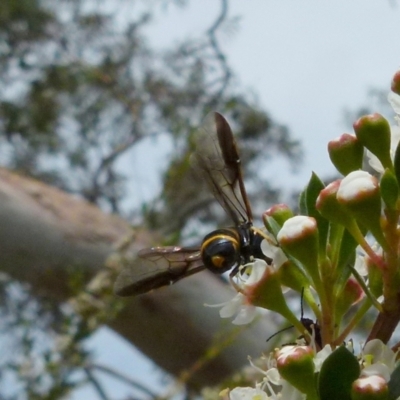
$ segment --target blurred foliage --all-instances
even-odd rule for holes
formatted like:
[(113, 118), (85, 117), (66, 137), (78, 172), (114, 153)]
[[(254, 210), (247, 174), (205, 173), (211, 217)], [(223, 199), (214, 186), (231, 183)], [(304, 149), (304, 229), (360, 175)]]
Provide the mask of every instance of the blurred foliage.
[[(3, 0), (0, 12), (0, 81), (4, 89), (0, 95), (0, 147), (3, 151), (2, 165), (38, 178), (68, 191), (81, 194), (90, 201), (117, 212), (121, 212), (121, 202), (126, 196), (128, 184), (127, 175), (117, 164), (123, 155), (145, 138), (155, 137), (164, 132), (170, 132), (176, 150), (165, 178), (165, 191), (150, 208), (148, 216), (154, 227), (161, 228), (187, 199), (191, 200), (170, 231), (180, 230), (194, 211), (204, 210), (209, 201), (192, 195), (200, 189), (193, 182), (187, 167), (187, 154), (190, 150), (189, 135), (209, 110), (218, 110), (227, 116), (236, 132), (240, 133), (241, 153), (246, 167), (258, 157), (268, 158), (273, 154), (286, 156), (295, 163), (300, 157), (299, 143), (291, 139), (286, 129), (276, 123), (247, 95), (239, 92), (231, 70), (217, 40), (221, 31), (233, 29), (238, 20), (227, 18), (227, 1), (221, 2), (222, 10), (206, 32), (186, 39), (173, 47), (162, 51), (152, 49), (145, 35), (156, 12), (152, 8), (124, 1), (95, 3), (73, 0), (43, 1), (24, 1)], [(159, 1), (160, 8), (173, 5), (177, 2)], [(277, 194), (266, 183), (264, 193)]]
[[(239, 87), (218, 40), (219, 35), (236, 29), (238, 19), (228, 17), (228, 1), (222, 0), (220, 14), (210, 17), (208, 29), (161, 50), (151, 47), (150, 28), (156, 15), (173, 11), (174, 7), (187, 5), (185, 0), (130, 1), (124, 0), (94, 2), (87, 0), (2, 0), (0, 11), (0, 127), (0, 165), (41, 180), (73, 193), (114, 212), (122, 213), (122, 201), (127, 202), (127, 188), (134, 186), (130, 193), (140, 191), (119, 162), (140, 142), (167, 132), (175, 150), (163, 177), (164, 189), (140, 210), (130, 208), (128, 215), (141, 214), (148, 226), (162, 230), (176, 241), (182, 229), (199, 219), (204, 223), (223, 223), (220, 207), (212, 207), (212, 194), (195, 179), (189, 164), (189, 155), (192, 150), (191, 136), (206, 113), (214, 110), (225, 114), (237, 136), (250, 194), (254, 204), (265, 208), (278, 200), (279, 189), (270, 186), (259, 172), (272, 157), (285, 157), (294, 164), (300, 162), (301, 154), (299, 143), (291, 138), (287, 128), (273, 121), (252, 96)], [(92, 357), (85, 349), (84, 342), (104, 320), (103, 314), (93, 327), (69, 308), (29, 292), (27, 288), (11, 289), (16, 284), (5, 279), (0, 290), (3, 335), (9, 328), (18, 333), (12, 337), (21, 344), (8, 367), (19, 375), (19, 387), (24, 389), (29, 398), (54, 399), (62, 397), (74, 387), (91, 382), (102, 399), (106, 397), (88, 367)], [(49, 329), (56, 339), (54, 348), (36, 346), (46, 343)], [(0, 382), (9, 382), (2, 367)], [(62, 350), (58, 347), (60, 337), (64, 346)], [(77, 370), (83, 371), (84, 375), (74, 376)]]
[(98, 370), (112, 374), (94, 362), (95, 357), (87, 347), (87, 339), (105, 323), (113, 318), (121, 308), (123, 303), (112, 294), (112, 285), (107, 284), (107, 293), (102, 293), (101, 302), (98, 297), (99, 290), (89, 294), (80, 281), (79, 276), (72, 276), (71, 289), (77, 295), (69, 301), (60, 306), (60, 302), (41, 294), (33, 293), (28, 285), (14, 282), (1, 274), (1, 302), (0, 315), (2, 322), (0, 331), (3, 336), (3, 350), (0, 362), (0, 398), (7, 399), (57, 400), (71, 394), (73, 390), (91, 384), (100, 397), (105, 393), (94, 372)]

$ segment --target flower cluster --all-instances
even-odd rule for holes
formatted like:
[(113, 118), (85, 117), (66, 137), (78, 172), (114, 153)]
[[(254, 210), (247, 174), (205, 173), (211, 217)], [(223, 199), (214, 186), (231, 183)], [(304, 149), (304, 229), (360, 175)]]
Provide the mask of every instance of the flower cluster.
[[(328, 144), (330, 159), (343, 178), (326, 185), (314, 173), (300, 197), (299, 207), (300, 215), (295, 215), (286, 205), (277, 205), (266, 211), (263, 217), (266, 229), (262, 250), (271, 262), (256, 260), (245, 268), (250, 274), (241, 273), (235, 286), (238, 293), (232, 302), (223, 305), (220, 316), (227, 317), (236, 316), (234, 322), (238, 324), (251, 322), (257, 307), (277, 312), (292, 324), (305, 339), (302, 345), (286, 346), (274, 353), (263, 381), (254, 388), (236, 388), (229, 393), (230, 399), (322, 399), (326, 398), (349, 399), (395, 399), (400, 397), (400, 374), (395, 367), (395, 353), (386, 346), (400, 320), (400, 231), (399, 227), (400, 209), (400, 72), (394, 76), (389, 100), (395, 112), (395, 125), (391, 126), (383, 116), (377, 113), (361, 117), (354, 124), (354, 134), (344, 134)], [(354, 331), (370, 309), (375, 309), (377, 316), (360, 355), (356, 357), (343, 343)], [(289, 309), (285, 293), (288, 288), (300, 293), (314, 314), (315, 324), (311, 327)], [(374, 171), (363, 169), (364, 156)], [(279, 396), (276, 391), (277, 387), (281, 388)]]
[(295, 400), (342, 399), (362, 400), (367, 399), (389, 399), (398, 397), (388, 397), (393, 394), (393, 387), (400, 369), (395, 367), (396, 353), (391, 350), (378, 339), (374, 339), (366, 344), (357, 358), (354, 354), (353, 343), (349, 342), (333, 350), (331, 345), (327, 345), (317, 353), (310, 345), (288, 345), (272, 353), (266, 362), (267, 366), (265, 370), (256, 366), (251, 362), (252, 366), (265, 378), (254, 387), (238, 387), (221, 393), (229, 396), (230, 400), (274, 400), (278, 399)]

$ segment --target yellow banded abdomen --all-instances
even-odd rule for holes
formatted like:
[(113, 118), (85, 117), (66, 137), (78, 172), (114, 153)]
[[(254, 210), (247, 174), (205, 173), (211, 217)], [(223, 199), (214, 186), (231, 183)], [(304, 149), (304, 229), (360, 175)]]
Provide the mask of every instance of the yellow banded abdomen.
[(227, 271), (238, 265), (240, 262), (240, 246), (241, 248), (240, 236), (237, 230), (233, 228), (227, 228), (223, 229), (219, 229), (212, 232), (205, 236), (201, 248), (201, 254), (204, 265), (206, 268), (215, 273), (222, 273)]

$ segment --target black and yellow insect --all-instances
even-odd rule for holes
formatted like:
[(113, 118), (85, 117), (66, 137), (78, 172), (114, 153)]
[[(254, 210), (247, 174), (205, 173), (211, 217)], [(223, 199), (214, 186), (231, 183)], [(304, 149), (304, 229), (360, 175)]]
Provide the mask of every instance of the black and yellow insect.
[(219, 274), (231, 270), (231, 277), (237, 274), (241, 265), (251, 261), (253, 257), (266, 259), (260, 248), (262, 237), (252, 228), (252, 213), (244, 184), (240, 160), (235, 140), (230, 127), (225, 118), (219, 113), (214, 113), (207, 116), (201, 128), (196, 132), (195, 137), (196, 150), (191, 157), (191, 164), (207, 183), (216, 198), (233, 221), (234, 227), (216, 230), (206, 235), (200, 247), (181, 247), (177, 246), (155, 247), (139, 251), (138, 256), (142, 258), (142, 262), (125, 268), (119, 275), (115, 284), (115, 293), (121, 296), (132, 296), (145, 293), (151, 290), (174, 283), (181, 279), (206, 269)]

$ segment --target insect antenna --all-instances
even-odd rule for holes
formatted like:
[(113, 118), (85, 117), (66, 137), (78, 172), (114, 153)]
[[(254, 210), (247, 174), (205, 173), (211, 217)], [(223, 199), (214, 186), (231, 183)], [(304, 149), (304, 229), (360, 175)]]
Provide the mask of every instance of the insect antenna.
[(286, 327), (276, 332), (270, 336), (266, 339), (266, 342), (268, 342), (274, 337), (281, 333), (290, 329), (294, 327), (293, 325)]
[[(311, 338), (315, 341), (317, 348), (322, 349), (322, 341), (320, 329), (318, 322), (314, 322), (312, 319), (304, 317), (304, 309), (303, 305), (304, 293), (304, 286), (301, 292), (301, 314), (300, 321), (309, 334)], [(291, 325), (276, 332), (267, 338), (266, 342), (268, 342), (274, 337), (281, 333), (290, 329), (295, 326)], [(301, 335), (300, 338), (304, 338), (304, 335)]]

